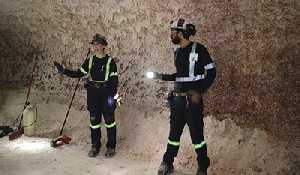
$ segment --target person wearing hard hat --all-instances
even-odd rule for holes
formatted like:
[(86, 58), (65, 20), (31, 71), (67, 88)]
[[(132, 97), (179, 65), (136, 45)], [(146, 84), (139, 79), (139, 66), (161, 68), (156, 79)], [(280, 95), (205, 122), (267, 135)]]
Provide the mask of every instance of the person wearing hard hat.
[(101, 145), (101, 119), (103, 114), (105, 122), (105, 126), (107, 129), (107, 134), (108, 138), (106, 146), (107, 148), (105, 155), (107, 157), (111, 157), (115, 155), (116, 141), (116, 132), (117, 132), (115, 119), (114, 114), (116, 106), (116, 99), (114, 98), (117, 93), (118, 81), (117, 66), (114, 60), (110, 56), (105, 53), (105, 49), (108, 43), (105, 37), (100, 34), (95, 34), (90, 44), (92, 45), (91, 52), (92, 53), (84, 62), (79, 69), (75, 70), (71, 70), (67, 69), (61, 64), (56, 62), (54, 63), (57, 68), (59, 72), (72, 78), (80, 78), (86, 76), (87, 78), (87, 82), (85, 86), (87, 90), (87, 106), (90, 113), (91, 144), (92, 143), (91, 149), (88, 154), (89, 157), (96, 157), (99, 153)]
[(181, 19), (171, 21), (171, 40), (175, 45), (179, 45), (179, 47), (175, 52), (175, 59), (174, 61), (176, 69), (176, 73), (172, 74), (163, 74), (155, 72), (148, 72), (147, 74), (150, 78), (163, 80), (166, 81), (175, 81), (174, 86), (174, 90), (168, 95), (168, 99), (171, 113), (170, 118), (170, 128), (167, 147), (158, 171), (158, 175), (166, 175), (171, 174), (174, 170), (173, 163), (179, 149), (180, 144), (180, 140), (185, 124), (188, 125), (194, 148), (197, 155), (198, 167), (196, 175), (207, 175), (207, 169), (210, 164), (210, 160), (207, 154), (207, 145), (204, 139), (203, 130), (204, 123), (203, 120), (203, 105), (202, 94), (205, 93), (212, 84), (216, 76), (216, 70), (215, 65), (210, 56), (206, 48), (201, 44), (197, 42), (193, 42), (189, 40), (190, 36), (195, 35), (196, 31), (194, 25), (187, 23), (184, 19), (180, 18)]

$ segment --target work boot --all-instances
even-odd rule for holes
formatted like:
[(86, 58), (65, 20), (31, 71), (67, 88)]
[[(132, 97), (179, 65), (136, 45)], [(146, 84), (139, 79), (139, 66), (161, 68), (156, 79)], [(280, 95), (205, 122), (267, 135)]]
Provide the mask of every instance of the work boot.
[(96, 146), (92, 145), (91, 149), (88, 154), (89, 157), (95, 157), (99, 154), (100, 150), (99, 148), (96, 148)]
[(158, 174), (156, 175), (170, 175), (172, 172), (173, 174), (174, 168), (172, 164), (167, 164), (166, 162), (162, 162), (159, 167), (158, 172)]
[(105, 154), (106, 157), (110, 158), (114, 156), (115, 154), (115, 149), (113, 148), (107, 148), (107, 150)]
[(202, 170), (198, 167), (196, 175), (207, 175), (207, 171), (206, 170)]

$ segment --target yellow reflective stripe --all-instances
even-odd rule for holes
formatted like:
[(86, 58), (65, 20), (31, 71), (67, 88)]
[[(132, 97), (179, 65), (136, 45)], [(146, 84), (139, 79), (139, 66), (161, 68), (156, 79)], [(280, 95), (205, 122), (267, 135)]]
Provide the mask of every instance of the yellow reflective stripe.
[(80, 71), (85, 74), (88, 74), (88, 72), (87, 72), (81, 67), (80, 66)]
[(93, 54), (89, 59), (88, 71), (88, 75), (87, 75), (89, 80), (92, 81), (92, 78), (90, 74), (90, 71), (92, 67), (93, 61)]
[(194, 148), (197, 149), (198, 149), (204, 146), (206, 143), (207, 142), (203, 141), (199, 144), (193, 144)]
[(106, 72), (105, 77), (105, 81), (109, 80), (108, 79), (110, 68), (110, 64), (112, 59), (111, 58), (110, 56), (106, 65)]
[(113, 123), (108, 125), (109, 124), (105, 124), (106, 129), (107, 128), (111, 128), (115, 126), (116, 124), (114, 121)]
[(180, 142), (179, 142), (168, 140), (168, 144), (175, 146), (179, 146), (180, 144)]
[(107, 81), (97, 81), (93, 80), (93, 82), (99, 83), (103, 83)]
[(90, 74), (90, 71), (92, 67), (93, 61), (93, 56), (91, 56), (89, 60), (89, 64), (88, 69), (89, 69), (87, 75), (88, 73), (88, 79), (91, 81), (98, 82), (102, 83), (100, 82), (104, 82), (108, 81), (109, 74), (110, 68), (110, 64), (112, 59), (110, 56), (108, 59), (106, 66), (105, 80), (103, 81), (96, 81), (92, 80), (92, 78)]
[(97, 129), (101, 127), (101, 123), (97, 125), (94, 125), (90, 124), (90, 127), (93, 129)]

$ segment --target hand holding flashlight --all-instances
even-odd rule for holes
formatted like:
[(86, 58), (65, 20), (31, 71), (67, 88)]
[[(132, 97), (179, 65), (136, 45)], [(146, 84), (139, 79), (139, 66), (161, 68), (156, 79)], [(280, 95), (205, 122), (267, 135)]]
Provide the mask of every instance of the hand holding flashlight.
[(146, 74), (147, 78), (152, 79), (162, 79), (162, 74), (155, 72), (147, 72)]

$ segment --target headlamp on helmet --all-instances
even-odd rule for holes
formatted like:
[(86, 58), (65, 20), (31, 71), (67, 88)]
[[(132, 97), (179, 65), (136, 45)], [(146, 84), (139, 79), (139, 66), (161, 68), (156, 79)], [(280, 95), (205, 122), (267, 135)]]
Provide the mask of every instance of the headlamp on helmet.
[(179, 18), (178, 20), (172, 20), (170, 23), (171, 27), (170, 25), (171, 31), (180, 31), (184, 34), (189, 36), (194, 35), (195, 35), (196, 32), (195, 25), (187, 23), (186, 22), (183, 18)]

